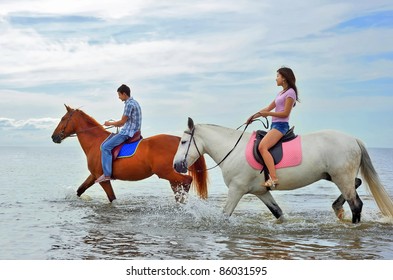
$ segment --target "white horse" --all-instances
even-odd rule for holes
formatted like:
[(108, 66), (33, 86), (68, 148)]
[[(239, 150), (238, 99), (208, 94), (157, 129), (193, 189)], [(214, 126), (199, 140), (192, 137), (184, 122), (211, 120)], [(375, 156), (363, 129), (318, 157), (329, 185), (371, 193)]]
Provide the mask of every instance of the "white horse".
[[(300, 165), (286, 168), (277, 169), (277, 174), (280, 179), (280, 183), (274, 190), (291, 190), (303, 187), (322, 179), (334, 182), (342, 194), (332, 205), (336, 215), (339, 219), (343, 219), (343, 204), (347, 201), (352, 212), (352, 223), (359, 223), (363, 204), (355, 190), (362, 182), (356, 177), (360, 170), (380, 210), (384, 216), (393, 217), (393, 202), (382, 185), (364, 145), (360, 140), (336, 131), (322, 131), (301, 136), (302, 160)], [(231, 215), (244, 194), (254, 194), (264, 203), (278, 220), (284, 214), (272, 196), (270, 190), (262, 186), (265, 179), (261, 174), (247, 163), (245, 153), (246, 146), (251, 135), (247, 132), (241, 137), (241, 131), (214, 125), (194, 125), (193, 119), (189, 118), (188, 123), (188, 128), (182, 136), (177, 152), (174, 158), (174, 168), (179, 172), (183, 173), (202, 155), (206, 153), (221, 167), (224, 181), (228, 188), (228, 195), (224, 210), (227, 215)], [(240, 140), (234, 149), (235, 143)]]

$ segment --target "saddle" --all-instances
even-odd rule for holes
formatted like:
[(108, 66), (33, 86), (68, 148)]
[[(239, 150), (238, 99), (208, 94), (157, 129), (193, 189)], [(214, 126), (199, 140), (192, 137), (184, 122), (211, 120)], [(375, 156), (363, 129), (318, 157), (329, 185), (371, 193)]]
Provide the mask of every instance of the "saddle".
[[(294, 132), (294, 127), (292, 127), (273, 147), (268, 150), (271, 154), (273, 158), (275, 166), (277, 164), (282, 160), (283, 156), (283, 149), (282, 145), (284, 142), (288, 142), (298, 137)], [(265, 166), (264, 160), (263, 159), (258, 149), (258, 147), (260, 143), (263, 138), (267, 133), (267, 132), (262, 130), (258, 130), (257, 132), (256, 130), (256, 137), (253, 148), (253, 152), (255, 160), (263, 166)], [(265, 176), (265, 178), (269, 178), (267, 168), (262, 167), (261, 174), (264, 170)]]
[(121, 144), (112, 149), (112, 157), (114, 161), (118, 156), (120, 152), (124, 145), (133, 143), (138, 141), (142, 139), (143, 138), (140, 131), (138, 131), (133, 135), (135, 136), (131, 137), (127, 140)]

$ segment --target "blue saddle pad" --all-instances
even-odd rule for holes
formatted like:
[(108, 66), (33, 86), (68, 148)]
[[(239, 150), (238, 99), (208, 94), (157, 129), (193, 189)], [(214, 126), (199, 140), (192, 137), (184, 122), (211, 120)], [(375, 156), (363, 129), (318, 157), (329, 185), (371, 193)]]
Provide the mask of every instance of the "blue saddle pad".
[(130, 157), (134, 155), (136, 151), (139, 144), (143, 139), (140, 139), (140, 140), (133, 142), (129, 144), (124, 144), (121, 149), (119, 153), (117, 158), (119, 158)]

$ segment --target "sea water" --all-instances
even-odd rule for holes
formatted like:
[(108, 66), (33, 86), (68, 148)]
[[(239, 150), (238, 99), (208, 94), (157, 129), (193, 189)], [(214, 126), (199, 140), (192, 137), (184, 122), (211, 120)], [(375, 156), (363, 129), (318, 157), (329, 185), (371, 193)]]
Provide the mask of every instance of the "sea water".
[[(181, 205), (176, 203), (168, 182), (154, 176), (143, 181), (133, 182), (114, 181), (113, 186), (117, 199), (116, 203), (109, 203), (105, 193), (99, 185), (94, 185), (80, 198), (76, 196), (76, 190), (89, 174), (85, 156), (80, 148), (63, 145), (55, 145), (50, 147), (0, 147), (0, 156), (0, 260), (7, 260), (162, 260), (186, 259), (193, 260), (245, 260), (254, 259), (277, 260), (364, 260), (393, 259), (393, 223), (382, 217), (373, 199), (362, 184), (358, 192), (364, 203), (361, 224), (352, 224), (349, 208), (345, 205), (346, 217), (344, 222), (338, 221), (331, 207), (332, 203), (340, 194), (336, 186), (328, 181), (320, 181), (299, 190), (272, 193), (285, 214), (285, 222), (278, 222), (263, 203), (252, 195), (245, 195), (229, 219), (221, 213), (227, 196), (227, 188), (224, 183), (219, 167), (210, 171), (209, 200), (202, 201), (191, 191), (187, 204)], [(373, 163), (388, 193), (393, 199), (393, 149), (375, 149), (368, 149)], [(208, 165), (213, 166), (211, 159), (206, 156)]]

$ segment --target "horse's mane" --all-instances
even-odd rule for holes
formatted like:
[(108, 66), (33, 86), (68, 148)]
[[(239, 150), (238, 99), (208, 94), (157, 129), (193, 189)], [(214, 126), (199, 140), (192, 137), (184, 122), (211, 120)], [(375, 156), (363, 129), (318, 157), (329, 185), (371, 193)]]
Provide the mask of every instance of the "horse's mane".
[(235, 129), (234, 129), (227, 127), (222, 126), (214, 124), (199, 124), (203, 126), (213, 127), (217, 129), (225, 130), (229, 132), (232, 132), (237, 130)]
[[(233, 142), (234, 144), (238, 138), (239, 140), (240, 135), (245, 132), (241, 129), (238, 130), (236, 129), (231, 128), (213, 124), (197, 124), (195, 125), (196, 131), (206, 131), (202, 129), (205, 128), (212, 134), (210, 135), (216, 135), (216, 137), (228, 137), (226, 138), (231, 139), (235, 142)], [(199, 128), (201, 129), (203, 130), (199, 130)], [(227, 142), (230, 143), (231, 141)]]
[(93, 126), (96, 126), (101, 127), (101, 124), (97, 122), (94, 118), (90, 116), (81, 110), (79, 109), (75, 109), (75, 111), (80, 113), (83, 118), (90, 124)]

